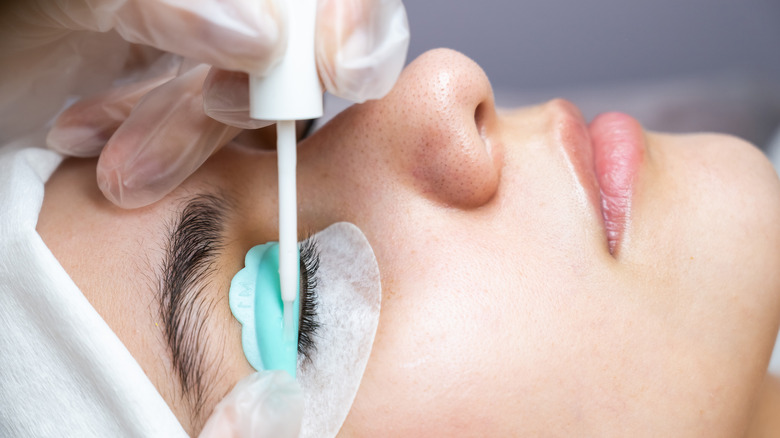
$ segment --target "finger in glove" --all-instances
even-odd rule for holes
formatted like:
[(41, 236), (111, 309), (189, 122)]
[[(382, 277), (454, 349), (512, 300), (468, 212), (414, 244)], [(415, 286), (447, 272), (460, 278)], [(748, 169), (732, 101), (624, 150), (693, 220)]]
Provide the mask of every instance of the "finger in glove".
[(208, 65), (200, 65), (146, 94), (136, 105), (127, 119), (112, 136), (101, 153), (97, 169), (98, 185), (109, 200), (124, 208), (136, 208), (156, 202), (182, 183), (188, 177), (213, 153), (236, 136), (241, 129), (225, 125), (207, 116), (203, 109), (202, 84), (208, 72)]
[(203, 85), (204, 109), (207, 115), (223, 123), (245, 129), (255, 129), (267, 126), (275, 122), (252, 119), (249, 115), (249, 75), (241, 72), (228, 71), (212, 68), (209, 73)]
[(286, 30), (283, 25), (285, 9), (279, 0), (73, 0), (62, 1), (41, 0), (20, 1), (8, 10), (7, 17), (0, 17), (0, 31), (12, 25), (14, 32), (4, 32), (2, 45), (20, 49), (58, 40), (72, 31), (106, 32), (114, 29), (128, 42), (142, 44), (226, 69), (251, 72), (261, 74), (277, 63), (286, 46)]
[(93, 157), (99, 155), (104, 146), (117, 129), (128, 117), (134, 107), (142, 97), (152, 90), (173, 78), (173, 73), (144, 81), (129, 84), (109, 90), (87, 99), (79, 101), (71, 106), (58, 117), (47, 136), (47, 147), (66, 155), (78, 157)]
[(303, 410), (303, 393), (297, 382), (285, 371), (258, 371), (238, 382), (228, 395), (217, 405), (198, 438), (297, 438), (300, 432)]
[(318, 5), (317, 27), (315, 44), (318, 69), (321, 79), (327, 91), (336, 96), (358, 103), (371, 99), (381, 98), (389, 92), (400, 74), (405, 62), (409, 41), (409, 26), (404, 6), (400, 0), (319, 0)]

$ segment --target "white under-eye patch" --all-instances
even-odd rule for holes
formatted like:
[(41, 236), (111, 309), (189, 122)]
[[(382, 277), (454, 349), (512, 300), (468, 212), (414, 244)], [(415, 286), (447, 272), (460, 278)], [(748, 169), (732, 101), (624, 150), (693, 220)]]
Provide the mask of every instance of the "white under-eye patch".
[(335, 437), (339, 431), (350, 410), (362, 378), (372, 348), (380, 314), (381, 288), (378, 266), (373, 251), (363, 233), (353, 224), (342, 222), (333, 225), (313, 236), (319, 249), (320, 262), (317, 279), (318, 315), (317, 319), (319, 324), (314, 341), (317, 350), (311, 352), (309, 362), (299, 357), (297, 378), (304, 392), (304, 410), (301, 437)]

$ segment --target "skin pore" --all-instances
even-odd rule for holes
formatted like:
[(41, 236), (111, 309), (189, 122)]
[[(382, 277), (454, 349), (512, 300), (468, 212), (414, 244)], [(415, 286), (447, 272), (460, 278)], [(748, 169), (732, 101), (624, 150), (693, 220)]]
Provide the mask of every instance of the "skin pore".
[[(575, 107), (563, 100), (511, 111), (496, 110), (488, 80), (477, 65), (457, 52), (438, 50), (423, 55), (408, 66), (387, 98), (349, 108), (298, 146), (299, 235), (320, 230), (337, 221), (353, 222), (363, 231), (375, 251), (382, 279), (383, 301), (376, 341), (357, 397), (340, 435), (345, 436), (732, 436), (744, 434), (757, 411), (767, 364), (780, 319), (780, 182), (768, 161), (752, 146), (729, 136), (705, 134), (674, 136), (644, 132), (643, 151), (631, 198), (630, 217), (616, 251), (611, 253), (603, 218), (582, 182), (593, 178), (574, 167), (571, 151), (587, 136)], [(94, 160), (67, 160), (48, 182), (37, 230), (82, 291), (132, 353), (188, 431), (196, 434), (216, 402), (241, 378), (252, 371), (240, 348), (240, 328), (228, 309), (227, 288), (249, 247), (277, 238), (276, 158), (273, 152), (237, 142), (221, 150), (177, 190), (153, 206), (131, 211), (119, 210), (104, 199), (95, 185)], [(203, 307), (209, 309), (200, 328), (204, 340), (196, 345), (208, 383), (199, 415), (176, 374), (157, 303), (168, 238), (189, 199), (200, 194), (227, 200), (212, 270), (197, 283)]]

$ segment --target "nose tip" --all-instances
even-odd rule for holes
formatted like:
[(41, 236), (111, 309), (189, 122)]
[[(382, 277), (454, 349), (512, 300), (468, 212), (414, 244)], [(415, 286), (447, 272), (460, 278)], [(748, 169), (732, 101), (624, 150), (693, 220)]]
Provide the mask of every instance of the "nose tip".
[(448, 205), (464, 208), (473, 208), (484, 204), (491, 199), (498, 187), (501, 153), (495, 138), (496, 113), (491, 86), (485, 74), (479, 66), (465, 56), (451, 50), (439, 49), (424, 54), (407, 67), (390, 97), (395, 104), (396, 119), (403, 125), (398, 128), (400, 138), (396, 138), (396, 147), (402, 148), (402, 153), (397, 155), (415, 187), (427, 196)]

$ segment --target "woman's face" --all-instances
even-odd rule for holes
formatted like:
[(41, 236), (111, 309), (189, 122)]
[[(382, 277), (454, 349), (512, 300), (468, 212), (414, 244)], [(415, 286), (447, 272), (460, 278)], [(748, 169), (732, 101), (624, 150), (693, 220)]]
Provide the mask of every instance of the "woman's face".
[[(611, 113), (587, 126), (574, 106), (561, 100), (508, 112), (495, 109), (489, 82), (478, 65), (456, 52), (440, 50), (426, 53), (406, 68), (393, 91), (385, 99), (351, 107), (299, 145), (298, 192), (300, 236), (342, 220), (357, 224), (375, 251), (382, 280), (382, 308), (376, 339), (357, 397), (341, 432), (343, 436), (403, 436), (634, 435), (638, 429), (654, 436), (738, 434), (749, 419), (751, 402), (765, 370), (780, 317), (780, 185), (772, 168), (756, 149), (735, 138), (709, 134), (679, 136), (645, 133), (631, 118)], [(215, 403), (242, 377), (252, 372), (240, 346), (240, 325), (231, 317), (226, 293), (249, 247), (277, 238), (276, 155), (271, 151), (233, 145), (222, 150), (173, 194), (151, 207), (130, 211), (117, 210), (101, 197), (94, 182), (94, 162), (67, 161), (50, 180), (37, 229), (79, 287), (131, 351), (188, 430), (197, 431)], [(174, 367), (158, 297), (169, 232), (188, 197), (205, 193), (227, 200), (227, 213), (220, 221), (224, 239), (207, 280), (200, 285), (201, 312), (190, 317), (202, 326), (198, 354), (207, 376), (200, 417), (190, 415), (196, 407)]]

